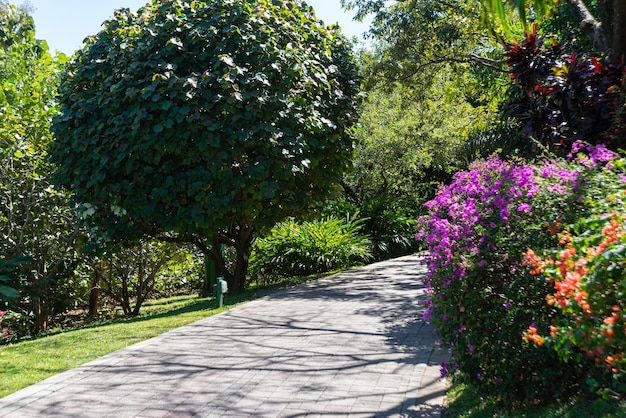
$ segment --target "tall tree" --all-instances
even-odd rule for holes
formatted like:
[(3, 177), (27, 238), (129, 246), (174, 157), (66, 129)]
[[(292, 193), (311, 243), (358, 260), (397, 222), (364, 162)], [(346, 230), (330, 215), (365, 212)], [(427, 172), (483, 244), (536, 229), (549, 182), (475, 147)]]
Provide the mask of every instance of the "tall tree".
[[(353, 142), (350, 130), (356, 118), (360, 82), (348, 43), (337, 29), (319, 24), (312, 9), (303, 3), (289, 0), (153, 1), (134, 13), (127, 9), (118, 10), (100, 33), (90, 38), (69, 66), (60, 86), (61, 114), (55, 121), (54, 129), (57, 139), (51, 149), (52, 160), (59, 166), (56, 176), (58, 184), (72, 191), (91, 227), (92, 237), (132, 242), (147, 235), (173, 241), (193, 243), (218, 264), (232, 291), (243, 290), (251, 245), (258, 232), (286, 216), (301, 212), (326, 194), (348, 165)], [(229, 270), (220, 249), (222, 244), (236, 248), (235, 268)]]
[(64, 56), (53, 57), (48, 53), (46, 43), (34, 39), (34, 23), (25, 10), (12, 6), (0, 5), (0, 122), (0, 259), (12, 259), (19, 258), (26, 262), (17, 271), (14, 284), (20, 288), (22, 296), (21, 302), (23, 311), (34, 315), (34, 332), (45, 330), (54, 299), (53, 290), (63, 280), (68, 280), (70, 266), (76, 257), (76, 241), (80, 232), (75, 213), (69, 204), (68, 196), (54, 188), (51, 183), (52, 166), (46, 159), (46, 150), (52, 139), (50, 131), (51, 119), (57, 110), (55, 96), (61, 65), (65, 60)]
[(424, 97), (416, 101), (414, 90), (397, 83), (390, 93), (380, 88), (370, 91), (362, 112), (356, 134), (359, 139), (354, 158), (354, 168), (345, 177), (344, 186), (347, 190), (347, 195), (356, 201), (369, 199), (384, 195), (397, 198), (433, 198), (430, 194), (436, 188), (440, 181), (466, 165), (467, 161), (464, 156), (466, 142), (473, 133), (487, 128), (490, 115), (497, 111), (497, 103), (491, 103), (482, 85), (463, 65), (442, 65), (429, 84), (429, 88), (419, 93)]
[(9, 4), (7, 0), (0, 0), (0, 46), (5, 48), (12, 45), (17, 42), (21, 42), (25, 40), (34, 39), (35, 33), (35, 26), (34, 21), (30, 15), (28, 8), (23, 6), (19, 7)]

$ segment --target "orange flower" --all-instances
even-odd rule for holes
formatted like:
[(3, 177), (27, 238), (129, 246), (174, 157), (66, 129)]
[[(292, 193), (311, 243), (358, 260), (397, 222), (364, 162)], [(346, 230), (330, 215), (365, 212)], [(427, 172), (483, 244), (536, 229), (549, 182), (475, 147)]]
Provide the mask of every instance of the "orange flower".
[(613, 316), (609, 316), (611, 317), (606, 317), (603, 322), (607, 325), (611, 325), (615, 324), (615, 317)]
[(542, 346), (544, 343), (544, 339), (541, 335), (537, 334), (537, 328), (534, 326), (530, 326), (527, 331), (523, 334), (523, 340), (537, 344), (538, 346)]
[(564, 245), (567, 243), (571, 242), (572, 240), (571, 236), (569, 235), (569, 231), (565, 230), (561, 232), (559, 243), (560, 245)]
[(549, 232), (553, 234), (553, 235), (557, 233), (557, 230), (561, 227), (561, 223), (560, 219), (557, 219), (556, 223), (552, 226), (547, 226), (547, 228), (549, 231)]

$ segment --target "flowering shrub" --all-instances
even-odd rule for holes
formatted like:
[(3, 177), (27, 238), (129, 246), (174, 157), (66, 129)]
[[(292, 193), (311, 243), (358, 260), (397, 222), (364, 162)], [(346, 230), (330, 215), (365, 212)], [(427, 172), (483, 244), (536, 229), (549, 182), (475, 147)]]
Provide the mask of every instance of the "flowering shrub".
[(519, 160), (508, 162), (493, 158), (471, 164), (469, 171), (457, 173), (450, 185), (441, 188), (436, 198), (427, 203), (429, 214), (419, 219), (421, 226), (416, 238), (425, 240), (429, 248), (427, 284), (430, 298), (425, 317), (436, 325), (441, 341), (452, 349), (454, 364), (442, 366), (446, 369), (459, 369), (465, 377), (489, 390), (509, 406), (524, 400), (552, 399), (563, 394), (581, 375), (581, 370), (564, 365), (555, 352), (544, 346), (523, 343), (521, 336), (531, 322), (539, 329), (550, 324), (555, 313), (554, 309), (545, 303), (545, 298), (553, 290), (547, 281), (529, 272), (522, 264), (522, 252), (530, 246), (556, 246), (556, 237), (543, 225), (548, 220), (552, 225), (558, 218), (563, 222), (581, 206), (577, 191), (581, 179), (579, 173), (562, 162), (546, 162), (533, 166)]
[(626, 359), (623, 354), (626, 343), (626, 248), (626, 237), (625, 174), (626, 160), (617, 158), (602, 147), (584, 146), (578, 143), (574, 151), (586, 151), (575, 156), (577, 160), (591, 170), (586, 170), (585, 195), (591, 208), (591, 215), (575, 223), (571, 229), (558, 228), (559, 246), (554, 249), (538, 250), (528, 249), (524, 254), (524, 263), (530, 267), (530, 272), (538, 277), (547, 278), (552, 287), (551, 292), (546, 297), (547, 304), (562, 314), (554, 316), (551, 323), (541, 329), (534, 325), (524, 333), (524, 339), (539, 345), (543, 344), (554, 349), (563, 360), (578, 363), (591, 359), (610, 375), (613, 381), (598, 381), (598, 385), (626, 392)]

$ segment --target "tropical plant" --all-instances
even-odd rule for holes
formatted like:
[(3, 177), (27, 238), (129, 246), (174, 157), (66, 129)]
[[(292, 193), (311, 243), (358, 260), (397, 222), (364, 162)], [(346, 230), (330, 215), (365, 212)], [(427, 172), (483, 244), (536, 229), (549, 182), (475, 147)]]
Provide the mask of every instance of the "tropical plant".
[(415, 200), (409, 199), (405, 201), (391, 194), (384, 193), (380, 195), (366, 196), (361, 200), (353, 201), (342, 198), (335, 199), (329, 202), (323, 211), (324, 215), (343, 219), (350, 223), (357, 220), (361, 226), (360, 232), (369, 238), (371, 243), (370, 249), (374, 260), (383, 260), (412, 253), (420, 249), (420, 243), (414, 239), (415, 230), (417, 226), (416, 218), (419, 213), (415, 210), (416, 204)]
[(510, 93), (508, 112), (519, 121), (525, 136), (541, 142), (546, 146), (565, 155), (576, 140), (584, 140), (593, 144), (602, 143), (615, 147), (623, 144), (623, 135), (625, 127), (623, 110), (626, 93), (623, 79), (626, 74), (624, 69), (605, 65), (596, 57), (577, 56), (572, 53), (566, 53), (562, 46), (553, 41), (548, 45), (537, 35), (536, 26), (521, 42), (515, 42), (506, 53), (511, 78), (515, 84)]
[[(347, 167), (353, 142), (350, 129), (355, 121), (360, 85), (349, 45), (336, 27), (323, 27), (311, 8), (302, 3), (288, 0), (152, 1), (135, 13), (127, 9), (118, 10), (97, 35), (89, 38), (70, 64), (60, 86), (61, 113), (53, 125), (57, 139), (51, 149), (51, 160), (57, 164), (56, 183), (73, 192), (94, 239), (134, 242), (148, 235), (171, 241), (193, 243), (218, 265), (232, 292), (244, 289), (250, 247), (256, 235), (285, 217), (302, 211), (325, 196)], [(221, 250), (222, 245), (234, 247), (236, 255), (235, 270), (228, 269)]]
[(565, 3), (577, 20), (580, 27), (591, 39), (593, 43), (601, 50), (611, 64), (619, 66), (626, 55), (626, 4), (621, 0), (587, 1), (581, 0), (564, 0), (552, 2), (545, 0), (480, 0), (486, 12), (485, 19), (492, 28), (497, 21), (505, 27), (508, 27), (507, 9), (514, 4), (523, 22), (536, 19), (544, 19), (548, 13), (554, 13), (554, 9)]
[(348, 222), (331, 217), (326, 219), (296, 223), (295, 219), (288, 219), (276, 225), (267, 236), (259, 239), (255, 242), (251, 260), (251, 274), (259, 283), (268, 284), (283, 278), (306, 276), (311, 274), (327, 272), (335, 269), (346, 268), (371, 259), (370, 239), (360, 233), (362, 225), (359, 221)]

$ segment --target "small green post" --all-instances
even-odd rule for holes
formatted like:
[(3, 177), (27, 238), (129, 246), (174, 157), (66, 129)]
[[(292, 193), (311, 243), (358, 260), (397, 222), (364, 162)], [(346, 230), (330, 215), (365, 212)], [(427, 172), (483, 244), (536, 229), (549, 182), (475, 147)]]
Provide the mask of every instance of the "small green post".
[(224, 282), (223, 278), (219, 277), (216, 279), (216, 283), (214, 286), (214, 293), (217, 303), (220, 308), (223, 306), (223, 298)]

